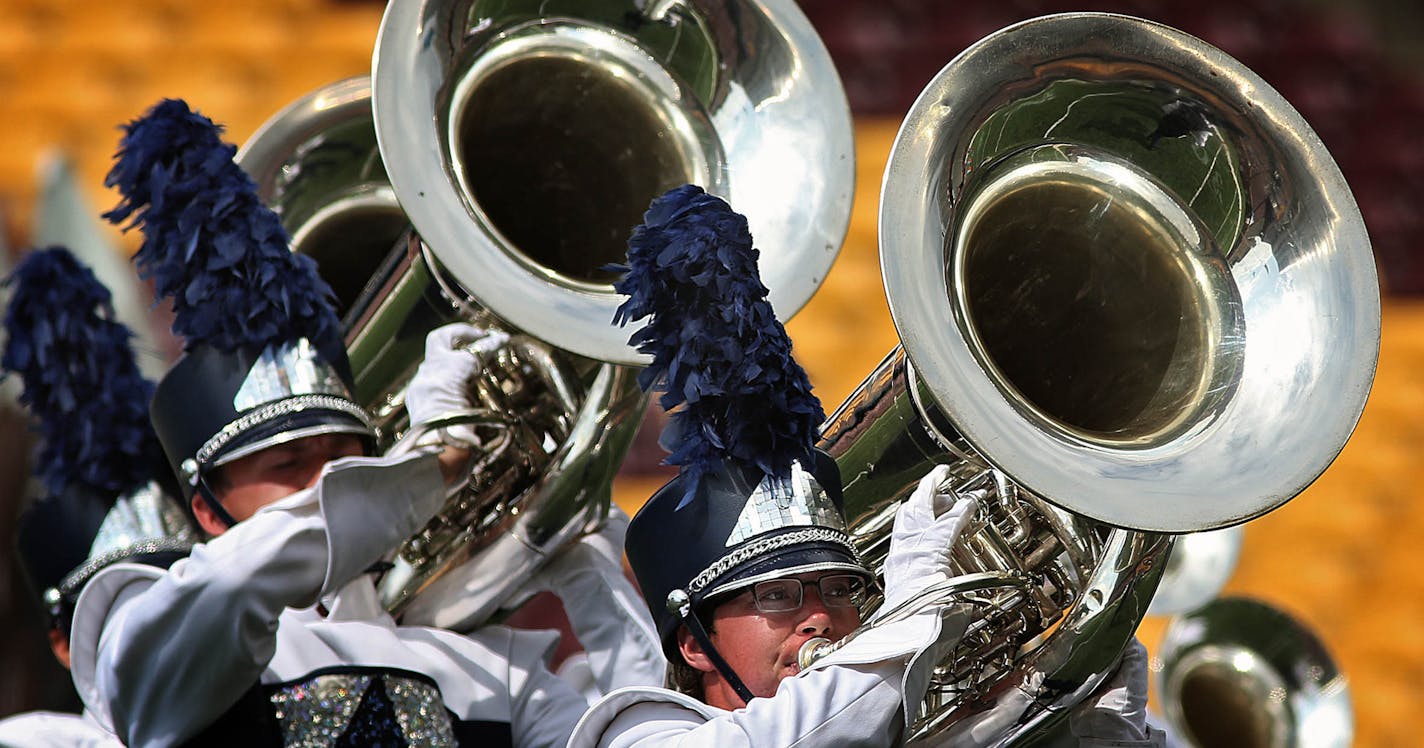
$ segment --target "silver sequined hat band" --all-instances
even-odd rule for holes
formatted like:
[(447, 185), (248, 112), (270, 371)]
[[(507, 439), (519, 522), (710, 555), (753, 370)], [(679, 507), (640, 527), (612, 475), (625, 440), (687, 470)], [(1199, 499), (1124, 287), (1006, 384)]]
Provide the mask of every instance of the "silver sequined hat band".
[[(296, 396), (254, 408), (226, 425), (200, 447), (195, 456), (183, 465), (185, 479), (195, 483), (200, 468), (211, 467), (213, 459), (221, 454), (224, 463), (299, 436), (338, 432), (374, 434), (376, 428), (369, 415), (360, 406), (340, 396), (323, 394), (310, 394)], [(357, 423), (350, 426), (327, 425), (300, 433), (286, 433), (248, 445), (227, 454), (222, 452), (241, 436), (265, 424), (300, 413), (325, 411), (348, 416)]]
[(844, 549), (858, 567), (864, 570), (864, 562), (844, 531), (821, 527), (808, 527), (747, 543), (722, 556), (694, 577), (687, 587), (688, 594), (697, 595), (710, 586), (725, 574), (740, 565), (771, 552), (806, 543), (829, 543)]

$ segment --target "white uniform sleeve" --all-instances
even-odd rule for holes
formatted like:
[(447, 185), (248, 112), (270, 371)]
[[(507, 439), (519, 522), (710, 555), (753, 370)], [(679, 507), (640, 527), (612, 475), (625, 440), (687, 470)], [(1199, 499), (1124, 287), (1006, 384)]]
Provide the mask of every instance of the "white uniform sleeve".
[(753, 699), (745, 708), (729, 712), (691, 703), (688, 697), (663, 691), (665, 698), (639, 699), (639, 690), (622, 690), (609, 695), (580, 723), (570, 748), (635, 748), (718, 746), (871, 746), (892, 744), (903, 729), (907, 701), (916, 706), (924, 691), (924, 670), (932, 666), (942, 631), (949, 630), (955, 640), (963, 629), (944, 627), (938, 615), (922, 614), (866, 633), (796, 677), (783, 679), (773, 697)]
[(483, 635), (488, 638), (503, 633), (507, 636), (506, 659), (509, 668), (503, 673), (494, 673), (508, 689), (510, 701), (510, 723), (514, 744), (518, 748), (565, 748), (578, 721), (588, 708), (587, 702), (571, 685), (549, 671), (547, 663), (557, 639), (553, 632), (512, 630), (491, 626)]
[(7, 748), (122, 748), (122, 743), (95, 723), (78, 714), (50, 712), (27, 712), (0, 720), (0, 746)]
[(722, 748), (761, 746), (826, 746), (831, 747), (889, 745), (901, 731), (898, 678), (904, 663), (878, 663), (871, 665), (831, 668), (784, 680), (773, 697), (755, 699), (744, 708), (708, 719), (690, 710), (670, 704), (641, 704), (621, 712), (599, 744), (611, 748), (648, 748), (666, 746)]
[(417, 454), (396, 458), (349, 458), (330, 464), (316, 486), (271, 504), (208, 543), (195, 546), (189, 556), (158, 576), (128, 564), (109, 567), (90, 581), (79, 601), (75, 617), (91, 625), (77, 626), (75, 682), (87, 704), (132, 746), (175, 745), (212, 722), (258, 681), (275, 649), (277, 620), (283, 609), (311, 606), (323, 594), (344, 585), (417, 528), (443, 500), (443, 485), (433, 455)]
[(1150, 723), (1129, 733), (1114, 735), (1078, 735), (1070, 726), (1067, 720), (1063, 720), (1049, 728), (1043, 733), (1035, 736), (1035, 745), (1047, 748), (1185, 748), (1172, 739), (1171, 735)]
[(1096, 689), (1071, 710), (1068, 723), (1077, 745), (1097, 747), (1116, 746), (1164, 746), (1166, 741), (1165, 734), (1148, 724), (1148, 653), (1141, 641), (1135, 638), (1127, 644), (1115, 669)]
[(622, 687), (663, 685), (666, 663), (650, 615), (640, 595), (622, 572), (621, 558), (610, 558), (605, 550), (581, 543), (567, 548), (545, 573), (549, 579), (551, 590), (562, 602), (575, 634), (583, 648), (600, 696)]

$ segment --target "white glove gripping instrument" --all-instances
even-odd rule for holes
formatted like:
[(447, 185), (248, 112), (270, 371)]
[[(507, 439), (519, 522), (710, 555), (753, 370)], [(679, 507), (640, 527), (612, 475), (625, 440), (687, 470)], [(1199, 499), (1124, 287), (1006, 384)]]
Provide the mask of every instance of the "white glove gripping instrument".
[(892, 531), (890, 547), (884, 566), (885, 609), (891, 610), (908, 601), (927, 588), (951, 578), (951, 551), (955, 542), (977, 513), (979, 504), (973, 498), (961, 497), (945, 484), (949, 471), (949, 466), (938, 465), (922, 478), (917, 488), (897, 511)]
[(1009, 687), (997, 696), (992, 706), (985, 710), (970, 715), (956, 722), (944, 736), (944, 745), (951, 745), (957, 748), (983, 748), (998, 743), (1018, 721), (1031, 705), (1042, 688), (1044, 677), (1043, 673), (1035, 671), (1028, 674), (1023, 682)]
[[(509, 336), (501, 331), (476, 327), (465, 323), (455, 323), (437, 328), (428, 334), (424, 359), (406, 390), (405, 404), (412, 426), (431, 422), (440, 418), (471, 409), (475, 404), (469, 402), (470, 383), (496, 351), (509, 342)], [(473, 429), (457, 426), (445, 430), (453, 440), (474, 445)]]
[(1124, 651), (1116, 671), (1097, 689), (1073, 710), (1070, 719), (1072, 733), (1081, 739), (1093, 739), (1105, 741), (1134, 741), (1151, 740), (1152, 732), (1147, 723), (1148, 682), (1147, 653), (1143, 644), (1135, 637)]

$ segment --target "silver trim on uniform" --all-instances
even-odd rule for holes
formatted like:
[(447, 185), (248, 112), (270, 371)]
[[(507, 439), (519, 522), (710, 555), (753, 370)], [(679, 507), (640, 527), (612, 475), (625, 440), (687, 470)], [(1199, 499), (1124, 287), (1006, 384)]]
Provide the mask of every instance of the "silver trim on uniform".
[(432, 748), (454, 748), (456, 744), (450, 712), (446, 709), (437, 685), (397, 673), (324, 673), (278, 688), (270, 694), (270, 701), (286, 746), (330, 746), (346, 732), (368, 690), (376, 680), (380, 680), (386, 692), (402, 737), (408, 744)]
[(55, 589), (56, 597), (52, 604), (75, 593), (99, 570), (113, 563), (140, 555), (169, 551), (186, 553), (198, 540), (195, 531), (181, 507), (155, 481), (119, 498), (105, 516), (92, 542), (86, 560), (64, 577)]
[(60, 596), (68, 596), (76, 592), (98, 571), (109, 565), (132, 557), (169, 551), (185, 553), (192, 549), (195, 540), (188, 538), (175, 538), (171, 537), (144, 541), (128, 546), (114, 549), (102, 555), (91, 558), (64, 578), (57, 589)]
[(325, 394), (351, 399), (350, 393), (334, 367), (324, 359), (307, 338), (300, 338), (296, 340), (267, 346), (255, 361), (233, 399), (234, 411), (241, 412), (272, 402), (300, 395)]
[[(199, 466), (207, 465), (213, 458), (241, 434), (268, 422), (300, 412), (319, 410), (330, 411), (350, 416), (364, 426), (366, 433), (374, 433), (374, 425), (369, 415), (359, 406), (346, 398), (332, 395), (315, 394), (297, 396), (264, 405), (241, 416), (223, 427), (197, 451), (195, 458)], [(331, 432), (336, 430), (355, 431), (355, 428), (333, 429), (328, 425), (323, 432)], [(241, 454), (250, 454), (258, 445), (250, 445)], [(264, 441), (259, 448), (264, 448), (276, 442)], [(235, 459), (239, 453), (224, 456), (228, 460)], [(188, 478), (196, 483), (196, 473)]]
[(824, 527), (812, 527), (789, 532), (746, 544), (721, 557), (701, 572), (688, 584), (687, 591), (691, 594), (697, 594), (721, 576), (739, 564), (769, 552), (804, 543), (819, 542), (833, 543), (844, 547), (858, 565), (864, 566), (860, 556), (851, 543), (846, 532)]

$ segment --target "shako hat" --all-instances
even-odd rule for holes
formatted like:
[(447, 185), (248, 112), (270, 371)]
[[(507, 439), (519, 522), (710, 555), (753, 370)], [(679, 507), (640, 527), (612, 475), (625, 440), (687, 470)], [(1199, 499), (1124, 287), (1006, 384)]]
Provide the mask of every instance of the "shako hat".
[(819, 570), (843, 570), (871, 577), (846, 533), (839, 473), (832, 458), (813, 447), (824, 413), (807, 377), (791, 355), (791, 341), (773, 311), (757, 268), (757, 256), (745, 217), (697, 186), (685, 185), (656, 198), (629, 240), (628, 263), (614, 288), (629, 297), (616, 313), (615, 324), (648, 319), (629, 341), (654, 360), (638, 379), (644, 390), (661, 389), (660, 405), (670, 414), (661, 442), (680, 473), (654, 494), (630, 522), (626, 551), (670, 661), (678, 661), (675, 631), (707, 601), (763, 580)]
[(45, 493), (26, 509), (19, 522), (17, 544), (29, 582), (42, 594), (53, 625), (67, 633), (73, 606), (82, 587), (100, 568), (121, 560), (165, 566), (185, 554), (197, 538), (186, 514), (173, 498), (172, 480), (148, 418), (147, 403), (154, 386), (142, 376), (130, 347), (131, 331), (115, 319), (109, 290), (65, 248), (53, 247), (28, 253), (7, 281), (13, 291), (4, 318), (7, 340), (0, 367), (22, 378), (21, 402), (33, 416), (40, 439), (33, 467)]
[(123, 200), (104, 216), (113, 223), (141, 227), (144, 239), (135, 259), (141, 277), (153, 281), (156, 295), (173, 301), (173, 332), (184, 340), (184, 355), (158, 383), (150, 409), (155, 430), (187, 499), (212, 468), (280, 443), (323, 433), (358, 434), (372, 449), (376, 434), (370, 418), (352, 397), (353, 383), (330, 287), (321, 279), (311, 258), (289, 251), (289, 240), (276, 213), (262, 203), (250, 178), (234, 162), (236, 147), (221, 140), (221, 128), (180, 101), (168, 98), (128, 125), (106, 185), (118, 188)]

